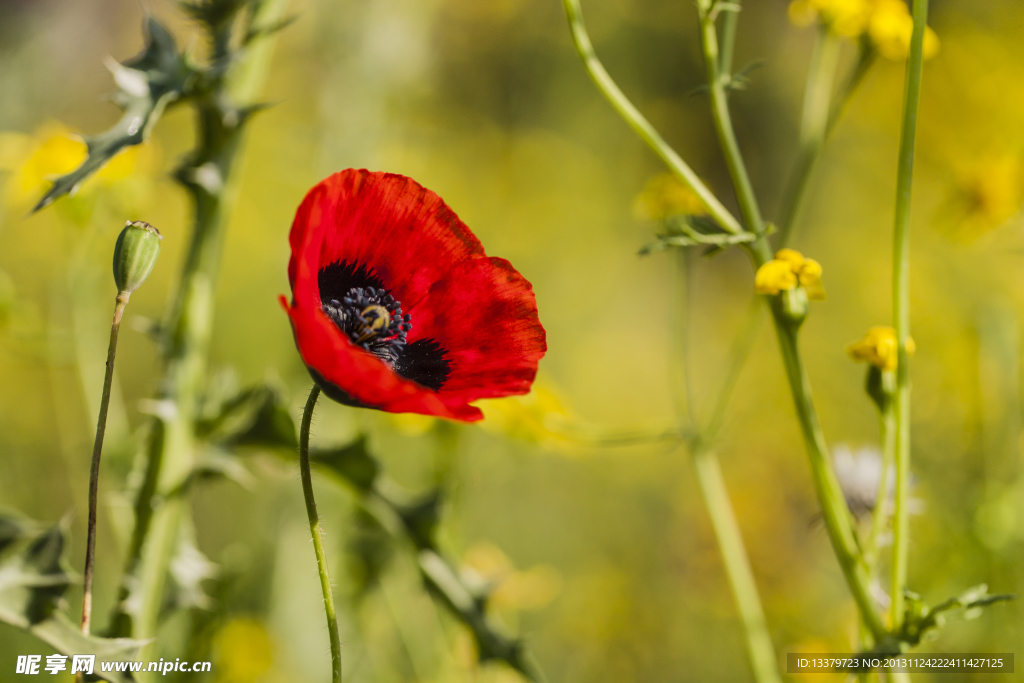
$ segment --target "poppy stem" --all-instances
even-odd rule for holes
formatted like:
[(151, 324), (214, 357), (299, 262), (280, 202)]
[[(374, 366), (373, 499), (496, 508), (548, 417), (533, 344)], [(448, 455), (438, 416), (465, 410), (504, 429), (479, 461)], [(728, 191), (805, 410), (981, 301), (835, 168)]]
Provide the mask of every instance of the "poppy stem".
[(923, 46), (928, 10), (928, 0), (913, 0), (913, 30), (906, 72), (905, 91), (898, 165), (893, 255), (893, 314), (898, 346), (897, 382), (895, 400), (895, 464), (896, 474), (890, 622), (893, 632), (899, 632), (904, 622), (904, 593), (907, 577), (909, 521), (907, 500), (909, 489), (910, 463), (910, 391), (907, 341), (910, 335), (909, 284), (910, 215), (916, 130), (922, 78)]
[(95, 437), (90, 470), (87, 544), (83, 577), (83, 598), (81, 620), (81, 632), (86, 635), (90, 635), (92, 603), (98, 499), (98, 490), (101, 456), (113, 379), (113, 373), (120, 325), (124, 311), (130, 296), (127, 292), (120, 292), (117, 296), (112, 322), (106, 362), (104, 381)]
[(320, 394), (320, 387), (315, 383), (308, 397), (303, 414), (300, 429), (300, 469), (303, 492), (322, 590), (330, 640), (332, 663), (332, 683), (340, 683), (342, 679), (342, 666), (340, 638), (332, 589), (323, 541), (323, 536), (313, 492), (309, 457), (309, 434), (313, 412)]

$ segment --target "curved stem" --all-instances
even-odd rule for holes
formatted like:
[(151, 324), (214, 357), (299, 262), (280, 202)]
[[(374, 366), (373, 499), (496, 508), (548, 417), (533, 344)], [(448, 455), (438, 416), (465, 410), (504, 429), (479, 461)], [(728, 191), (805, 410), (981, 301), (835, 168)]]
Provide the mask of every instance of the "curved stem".
[(697, 4), (700, 11), (701, 31), (701, 40), (708, 82), (714, 123), (736, 194), (745, 226), (747, 230), (759, 235), (764, 232), (763, 220), (734, 132), (729, 111), (725, 85), (729, 75), (720, 73), (718, 39), (714, 19), (709, 0), (703, 0)]
[(726, 231), (734, 234), (743, 232), (743, 228), (733, 215), (728, 211), (686, 163), (669, 145), (628, 99), (607, 72), (596, 55), (582, 19), (579, 0), (562, 0), (566, 12), (575, 46), (590, 76), (597, 87), (623, 119), (662, 160), (673, 174), (699, 196), (710, 214)]
[(113, 374), (120, 323), (130, 295), (126, 292), (122, 292), (117, 295), (110, 335), (105, 370), (104, 383), (98, 417), (90, 470), (89, 497), (86, 556), (83, 577), (83, 601), (81, 619), (81, 633), (88, 635), (91, 627), (92, 593), (94, 570), (98, 498), (98, 488), (101, 457), (113, 379)]
[(796, 330), (782, 318), (781, 308), (777, 299), (773, 304), (773, 316), (786, 370), (812, 469), (813, 480), (825, 524), (836, 555), (864, 622), (878, 643), (886, 634), (885, 627), (875, 609), (870, 592), (870, 579), (863, 562), (847, 505), (828, 458), (828, 450), (814, 406), (810, 385), (799, 351)]
[(908, 360), (906, 346), (910, 333), (909, 302), (909, 227), (916, 129), (921, 87), (924, 36), (928, 10), (928, 0), (913, 0), (913, 15), (914, 25), (907, 67), (897, 182), (893, 259), (893, 313), (898, 345), (897, 388), (895, 400), (895, 453), (896, 475), (892, 580), (891, 626), (897, 632), (903, 624), (904, 598), (907, 570), (909, 520), (907, 500), (909, 488), (910, 462), (910, 392)]
[(323, 596), (330, 640), (332, 663), (332, 682), (339, 683), (342, 679), (342, 668), (340, 638), (332, 589), (323, 542), (323, 537), (313, 492), (309, 456), (309, 433), (313, 412), (320, 394), (320, 386), (314, 385), (307, 400), (303, 413), (300, 430), (300, 469), (303, 492), (308, 519), (316, 557), (318, 570)]

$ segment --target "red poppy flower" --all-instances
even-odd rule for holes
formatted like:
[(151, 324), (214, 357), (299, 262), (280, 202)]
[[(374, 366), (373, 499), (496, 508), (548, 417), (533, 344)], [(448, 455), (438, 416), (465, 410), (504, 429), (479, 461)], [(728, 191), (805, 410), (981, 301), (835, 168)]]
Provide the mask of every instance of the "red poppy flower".
[(329, 397), (342, 403), (394, 412), (411, 412), (469, 421), (482, 419), (481, 411), (469, 403), (478, 399), (528, 393), (546, 347), (545, 332), (539, 321), (531, 284), (504, 259), (488, 257), (479, 241), (443, 200), (408, 177), (351, 169), (334, 174), (314, 187), (300, 205), (290, 233), (291, 259), (288, 267), (293, 300), (280, 299), (290, 317), (299, 352), (315, 381)]

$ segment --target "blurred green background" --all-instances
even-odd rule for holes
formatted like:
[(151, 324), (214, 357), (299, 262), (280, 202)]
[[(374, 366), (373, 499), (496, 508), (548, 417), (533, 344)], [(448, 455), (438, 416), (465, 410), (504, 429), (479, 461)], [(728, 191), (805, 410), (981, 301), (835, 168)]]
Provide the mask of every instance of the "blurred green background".
[[(673, 423), (673, 254), (635, 255), (659, 227), (636, 214), (636, 197), (663, 168), (592, 87), (572, 47), (558, 0), (295, 0), (297, 22), (280, 34), (263, 98), (273, 104), (251, 126), (225, 249), (211, 360), (217, 387), (271, 381), (285, 389), (297, 416), (310, 383), (276, 296), (287, 291), (287, 234), (294, 210), (308, 188), (333, 171), (356, 166), (408, 174), (440, 194), (494, 254), (510, 259), (534, 285), (549, 344), (534, 396), (490, 406), (483, 426), (451, 426), (322, 404), (313, 429), (317, 444), (343, 443), (366, 431), (394, 478), (412, 490), (447, 486), (441, 541), (450, 554), (508, 578), (492, 614), (528, 642), (551, 681), (748, 681), (742, 632), (685, 450), (670, 443), (598, 448), (552, 434), (551, 424), (590, 434), (669, 429)], [(101, 625), (113, 599), (126, 535), (133, 454), (160, 371), (158, 350), (142, 331), (161, 316), (175, 283), (189, 224), (188, 198), (167, 174), (192, 143), (187, 110), (170, 110), (148, 144), (55, 206), (26, 218), (55, 163), (68, 158), (66, 132), (96, 133), (116, 120), (104, 58), (126, 59), (140, 50), (143, 9), (135, 0), (0, 0), (0, 166), (5, 170), (0, 228), (0, 506), (49, 523), (67, 516), (73, 536), (72, 567), (82, 565), (88, 465), (113, 296), (108, 260), (124, 219), (147, 219), (165, 234), (163, 254), (151, 280), (133, 297), (121, 343), (102, 487), (96, 598)], [(931, 20), (942, 48), (926, 65), (914, 193), (912, 271), (915, 494), (923, 508), (912, 520), (910, 586), (932, 604), (983, 582), (995, 593), (1024, 591), (1024, 482), (1021, 478), (1021, 315), (1024, 310), (1024, 245), (1019, 214), (1024, 144), (1024, 6), (1013, 0), (934, 0)], [(815, 305), (801, 335), (826, 434), (834, 445), (876, 446), (875, 411), (863, 392), (863, 367), (848, 360), (843, 347), (890, 317), (890, 248), (903, 62), (880, 59), (856, 92), (818, 167), (793, 246), (822, 263), (829, 299)], [(214, 594), (206, 633), (215, 682), (327, 680), (328, 645), (296, 468), (287, 458), (255, 452), (245, 459), (250, 483), (210, 482), (193, 497), (195, 549), (178, 557), (178, 571)], [(763, 326), (728, 413), (720, 453), (778, 651), (852, 651), (856, 641), (856, 615), (817, 513), (806, 461), (772, 332)], [(511, 671), (475, 664), (469, 636), (423, 592), (410, 555), (399, 547), (371, 591), (351, 549), (361, 541), (351, 493), (325, 477), (316, 485), (341, 608), (346, 677), (352, 681), (510, 681)], [(596, 49), (629, 96), (728, 205), (734, 206), (704, 96), (690, 93), (704, 79), (692, 5), (661, 0), (591, 0), (583, 4)], [(732, 96), (736, 126), (765, 214), (773, 219), (796, 148), (801, 95), (814, 32), (790, 24), (785, 1), (745, 2), (739, 26), (736, 65), (764, 59), (747, 89)], [(693, 262), (693, 393), (705, 414), (753, 286), (747, 258), (735, 251)], [(939, 652), (1024, 652), (1021, 605), (996, 605), (977, 621), (952, 620), (928, 649)], [(50, 651), (26, 635), (0, 624), (0, 680), (12, 679), (15, 654)], [(145, 3), (187, 45), (197, 32), (167, 1)], [(165, 658), (186, 656), (173, 619), (162, 642)]]

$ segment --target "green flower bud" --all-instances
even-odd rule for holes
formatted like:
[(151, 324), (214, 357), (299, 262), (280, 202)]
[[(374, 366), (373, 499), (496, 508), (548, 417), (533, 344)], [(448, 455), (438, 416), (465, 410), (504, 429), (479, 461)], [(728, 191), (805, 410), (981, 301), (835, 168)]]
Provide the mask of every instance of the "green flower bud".
[(148, 223), (140, 221), (128, 221), (118, 238), (115, 247), (113, 261), (113, 274), (119, 293), (130, 294), (140, 287), (152, 271), (160, 252), (162, 237), (157, 229)]
[(784, 290), (780, 293), (782, 311), (784, 316), (791, 326), (799, 327), (807, 316), (808, 310), (808, 296), (804, 287), (797, 286), (790, 289)]

